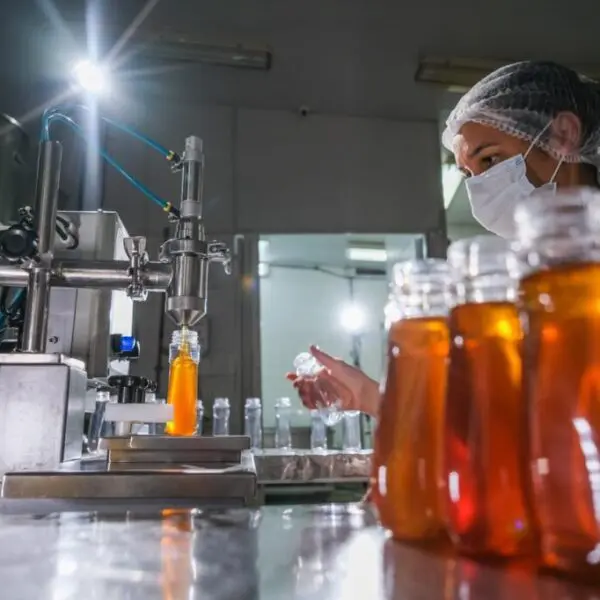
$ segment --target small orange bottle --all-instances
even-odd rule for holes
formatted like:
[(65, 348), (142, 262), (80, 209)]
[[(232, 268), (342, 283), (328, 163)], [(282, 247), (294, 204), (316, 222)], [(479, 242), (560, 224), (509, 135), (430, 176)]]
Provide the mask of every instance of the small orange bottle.
[(167, 403), (173, 406), (173, 420), (166, 424), (165, 432), (170, 435), (189, 436), (196, 434), (197, 424), (197, 414), (196, 405), (197, 401), (199, 349), (197, 332), (183, 328), (173, 332), (170, 347), (170, 367)]
[(396, 310), (386, 312), (396, 317), (389, 330), (388, 362), (374, 448), (371, 498), (378, 508), (382, 525), (390, 530), (395, 539), (419, 542), (433, 542), (445, 538), (442, 498), (440, 491), (441, 474), (443, 409), (445, 397), (448, 349), (445, 293), (448, 283), (448, 269), (445, 261), (431, 259), (410, 261), (395, 265), (393, 287)]
[(520, 256), (528, 268), (520, 282), (521, 314), (525, 329), (524, 356), (526, 395), (531, 417), (531, 467), (534, 497), (540, 527), (542, 558), (545, 565), (585, 579), (600, 582), (600, 200), (600, 192), (580, 187), (572, 192), (532, 197), (518, 209), (515, 216)]
[(444, 473), (449, 534), (459, 551), (479, 557), (511, 557), (531, 554), (535, 547), (529, 489), (527, 421), (522, 388), (522, 331), (515, 302), (518, 277), (516, 257), (505, 240), (494, 236), (481, 236), (452, 243), (447, 252), (453, 282), (454, 306), (449, 315), (450, 341), (450, 357), (445, 422)]

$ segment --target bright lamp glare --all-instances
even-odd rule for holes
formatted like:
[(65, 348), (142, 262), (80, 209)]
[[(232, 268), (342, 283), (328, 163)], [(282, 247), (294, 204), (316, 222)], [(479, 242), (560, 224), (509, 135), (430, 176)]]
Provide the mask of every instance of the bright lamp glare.
[(107, 78), (105, 70), (101, 65), (88, 60), (78, 62), (73, 69), (73, 75), (78, 84), (84, 89), (90, 92), (96, 93), (104, 91), (107, 87)]
[(362, 332), (364, 330), (366, 323), (366, 314), (363, 308), (354, 304), (350, 304), (343, 309), (341, 313), (341, 324), (344, 329), (350, 333), (355, 334)]

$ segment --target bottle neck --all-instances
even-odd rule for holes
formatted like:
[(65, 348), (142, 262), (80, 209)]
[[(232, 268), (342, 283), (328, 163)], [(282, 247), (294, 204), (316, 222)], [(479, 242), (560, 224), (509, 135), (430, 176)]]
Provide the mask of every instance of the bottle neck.
[(454, 283), (449, 295), (448, 303), (453, 306), (465, 304), (496, 302), (516, 302), (517, 296), (518, 283), (513, 276), (507, 273), (489, 273), (484, 275), (473, 277), (467, 277)]
[(183, 328), (172, 332), (169, 354), (170, 362), (172, 362), (179, 357), (188, 357), (195, 362), (198, 363), (200, 358), (200, 347), (198, 341), (198, 333), (187, 328)]

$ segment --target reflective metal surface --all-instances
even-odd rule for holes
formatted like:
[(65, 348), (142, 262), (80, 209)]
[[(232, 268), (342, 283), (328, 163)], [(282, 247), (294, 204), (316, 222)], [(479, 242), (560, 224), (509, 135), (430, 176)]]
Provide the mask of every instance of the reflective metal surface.
[[(121, 289), (93, 288), (89, 284), (96, 274), (95, 267), (99, 267), (98, 277), (108, 276), (107, 266), (112, 264), (113, 272), (122, 267), (123, 274), (127, 276), (128, 263), (122, 240), (128, 235), (117, 213), (99, 211), (60, 213), (73, 224), (78, 234), (79, 244), (76, 250), (56, 250), (51, 286), (57, 280), (66, 281), (70, 266), (78, 287), (69, 289), (54, 287), (51, 292), (47, 351), (63, 353), (85, 361), (89, 378), (103, 378), (111, 373), (110, 364), (111, 360), (109, 338), (110, 334), (133, 335), (133, 304), (124, 291), (128, 283), (121, 281)], [(129, 367), (126, 361), (113, 366), (112, 371), (127, 373)], [(77, 281), (78, 273), (82, 277)]]
[(138, 470), (103, 472), (63, 472), (9, 473), (3, 477), (1, 499), (46, 500), (65, 500), (69, 501), (92, 500), (98, 502), (112, 500), (118, 500), (135, 504), (136, 500), (159, 500), (166, 503), (170, 500), (187, 499), (201, 504), (206, 500), (212, 505), (235, 503), (242, 506), (250, 504), (256, 496), (256, 476), (249, 464), (222, 469), (209, 469), (198, 467), (190, 467), (186, 469), (151, 471)]
[(2, 597), (8, 600), (81, 600), (513, 600), (597, 600), (598, 591), (537, 574), (531, 568), (490, 568), (456, 557), (437, 555), (387, 540), (384, 532), (374, 525), (372, 515), (353, 505), (328, 505), (324, 506), (207, 511), (170, 509), (152, 513), (126, 512), (107, 515), (100, 512), (77, 514), (52, 514), (45, 516), (0, 516), (0, 578), (2, 582)]
[(230, 259), (229, 251), (224, 244), (217, 242), (206, 243), (202, 212), (203, 169), (204, 163), (202, 139), (190, 135), (185, 142), (185, 149), (182, 160), (181, 216), (178, 222), (174, 238), (167, 240), (161, 248), (160, 259), (171, 264), (173, 273), (166, 297), (165, 310), (178, 327), (195, 325), (206, 314), (209, 265), (212, 261), (222, 262), (228, 272)]
[(252, 454), (246, 451), (250, 448), (250, 439), (245, 436), (195, 436), (185, 437), (163, 436), (124, 436), (126, 437), (105, 438), (100, 441), (100, 448), (108, 451), (108, 459), (110, 464), (121, 463), (133, 463), (140, 464), (147, 463), (168, 465), (173, 464), (182, 465), (231, 464), (238, 463), (249, 458), (254, 462)]
[(279, 450), (266, 449), (261, 451), (254, 451), (258, 477), (260, 484), (307, 483), (367, 481), (370, 475), (372, 451), (368, 450), (352, 453), (332, 450), (317, 453), (309, 450), (295, 450), (285, 453)]
[(41, 143), (39, 152), (34, 220), (36, 229), (39, 258), (38, 265), (32, 269), (29, 275), (21, 349), (26, 352), (43, 352), (46, 346), (50, 292), (50, 272), (53, 255), (62, 155), (62, 145), (57, 142), (47, 141)]
[(16, 353), (0, 355), (0, 474), (9, 470), (56, 469), (63, 460), (75, 459), (81, 456), (87, 376), (80, 363), (56, 355)]

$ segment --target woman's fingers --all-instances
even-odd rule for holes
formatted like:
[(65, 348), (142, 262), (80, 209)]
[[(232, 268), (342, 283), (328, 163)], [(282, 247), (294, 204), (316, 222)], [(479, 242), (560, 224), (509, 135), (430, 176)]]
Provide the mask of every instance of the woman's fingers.
[(309, 348), (311, 353), (317, 360), (320, 363), (329, 371), (334, 375), (339, 376), (337, 377), (343, 376), (343, 370), (345, 366), (346, 366), (344, 362), (339, 359), (335, 358), (313, 345)]

